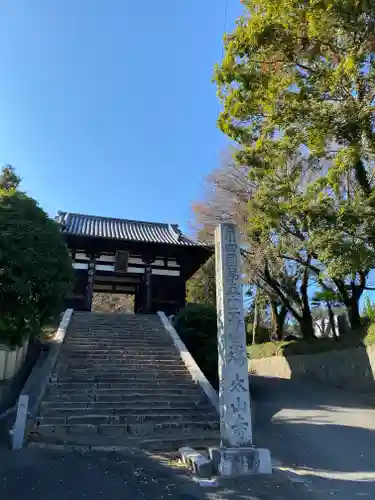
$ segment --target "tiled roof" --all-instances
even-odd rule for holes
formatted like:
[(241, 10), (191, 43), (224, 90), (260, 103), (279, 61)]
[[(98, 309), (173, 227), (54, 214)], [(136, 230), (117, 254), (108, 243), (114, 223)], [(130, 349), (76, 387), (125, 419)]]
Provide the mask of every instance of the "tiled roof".
[(129, 220), (95, 216), (64, 212), (58, 212), (56, 219), (63, 227), (63, 232), (67, 234), (82, 236), (112, 239), (118, 239), (128, 241), (169, 244), (185, 246), (201, 246), (200, 243), (195, 242), (182, 234), (177, 225)]

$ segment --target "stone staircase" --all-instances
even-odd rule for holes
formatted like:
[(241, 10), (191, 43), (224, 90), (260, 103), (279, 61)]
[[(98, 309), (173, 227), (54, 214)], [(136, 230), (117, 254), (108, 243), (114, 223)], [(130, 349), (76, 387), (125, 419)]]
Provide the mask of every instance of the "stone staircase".
[(75, 312), (42, 405), (33, 439), (57, 443), (67, 443), (97, 446), (130, 446), (140, 448), (172, 450), (188, 444), (197, 448), (219, 443), (219, 425), (217, 412), (198, 384), (194, 383), (170, 337), (158, 316)]

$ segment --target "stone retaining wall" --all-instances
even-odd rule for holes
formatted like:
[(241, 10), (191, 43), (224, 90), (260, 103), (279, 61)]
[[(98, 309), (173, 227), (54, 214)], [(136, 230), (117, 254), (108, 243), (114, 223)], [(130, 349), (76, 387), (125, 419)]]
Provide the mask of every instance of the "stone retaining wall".
[(9, 380), (13, 378), (18, 372), (22, 365), (27, 352), (28, 340), (22, 346), (12, 349), (5, 345), (0, 344), (0, 381)]
[(17, 375), (21, 372), (27, 354), (28, 346), (28, 339), (22, 346), (12, 349), (4, 344), (0, 344), (0, 414), (8, 398), (11, 391), (13, 382), (17, 379)]
[(375, 388), (375, 346), (365, 346), (356, 348), (337, 351), (330, 351), (318, 354), (304, 355), (278, 356), (249, 360), (249, 368), (252, 372), (262, 376), (282, 378), (287, 379), (313, 379), (349, 390), (362, 391), (367, 391)]

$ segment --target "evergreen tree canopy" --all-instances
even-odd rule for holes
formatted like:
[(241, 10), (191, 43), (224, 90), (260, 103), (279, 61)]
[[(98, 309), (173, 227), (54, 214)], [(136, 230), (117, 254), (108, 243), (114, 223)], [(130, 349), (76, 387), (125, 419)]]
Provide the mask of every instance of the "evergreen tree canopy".
[(0, 187), (0, 342), (4, 342), (12, 346), (21, 343), (24, 338), (36, 332), (53, 317), (60, 312), (64, 301), (71, 288), (73, 280), (73, 272), (71, 259), (57, 223), (49, 218), (33, 199), (17, 190), (19, 179), (12, 168), (6, 167), (2, 173)]

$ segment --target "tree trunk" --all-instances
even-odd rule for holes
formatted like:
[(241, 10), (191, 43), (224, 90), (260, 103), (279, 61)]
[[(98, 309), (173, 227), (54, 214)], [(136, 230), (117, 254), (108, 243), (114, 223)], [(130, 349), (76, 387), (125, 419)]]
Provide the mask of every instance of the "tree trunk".
[(365, 285), (366, 281), (366, 277), (364, 273), (360, 273), (360, 278), (361, 282), (360, 286), (356, 285), (353, 281), (351, 284), (351, 294), (349, 294), (345, 284), (342, 280), (334, 280), (338, 290), (341, 296), (347, 311), (350, 324), (352, 330), (357, 330), (361, 324), (361, 320), (359, 310), (359, 300), (363, 292)]
[(283, 332), (285, 319), (288, 311), (286, 307), (282, 306), (280, 311), (278, 311), (278, 307), (276, 301), (270, 300), (271, 310), (271, 318), (273, 330), (272, 335), (272, 340), (277, 341), (281, 341), (283, 337)]
[(310, 307), (308, 295), (308, 283), (309, 277), (308, 270), (309, 269), (305, 268), (300, 288), (300, 291), (302, 303), (302, 316), (300, 322), (301, 331), (302, 335), (305, 340), (310, 340), (315, 339), (314, 329), (313, 324), (313, 320)]
[(277, 281), (273, 279), (269, 271), (268, 265), (266, 261), (264, 268), (264, 278), (266, 283), (272, 290), (274, 294), (278, 296), (280, 303), (285, 307), (286, 307), (288, 312), (300, 323), (301, 317), (297, 310), (292, 305), (288, 297), (284, 294)]
[(278, 315), (278, 318), (279, 328), (281, 332), (281, 336), (280, 340), (282, 340), (284, 331), (285, 320), (288, 313), (288, 309), (284, 306), (282, 306)]
[(347, 309), (348, 309), (348, 314), (350, 323), (353, 330), (357, 330), (361, 325), (361, 319), (359, 311), (359, 306), (358, 301), (355, 296), (354, 293), (350, 299)]
[(328, 310), (329, 319), (331, 327), (332, 333), (333, 333), (333, 337), (336, 341), (340, 341), (339, 340), (338, 332), (336, 330), (335, 322), (334, 320), (334, 316), (331, 304), (329, 300), (325, 302)]
[(302, 335), (305, 341), (306, 340), (311, 340), (315, 339), (315, 335), (314, 330), (312, 316), (310, 310), (308, 311), (304, 311), (303, 315), (300, 322), (300, 326)]

